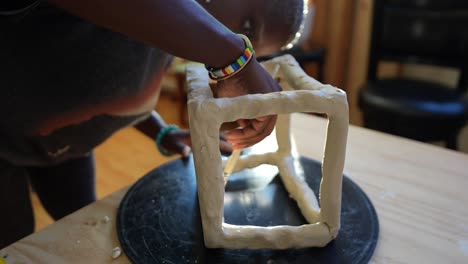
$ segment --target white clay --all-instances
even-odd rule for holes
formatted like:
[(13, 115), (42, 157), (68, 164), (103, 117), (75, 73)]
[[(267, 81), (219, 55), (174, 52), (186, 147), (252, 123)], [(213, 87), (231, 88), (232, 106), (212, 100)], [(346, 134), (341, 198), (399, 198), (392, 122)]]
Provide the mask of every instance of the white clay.
[(119, 257), (120, 257), (120, 256), (122, 252), (120, 247), (115, 247), (114, 249), (113, 247), (112, 254), (112, 258), (115, 259)]
[(104, 216), (104, 218), (102, 220), (103, 223), (109, 223), (110, 221), (110, 217), (108, 216)]
[(231, 174), (233, 171), (240, 156), (241, 150), (234, 150), (224, 166), (223, 170), (225, 185), (227, 184), (228, 178)]
[[(254, 94), (231, 98), (213, 98), (208, 82), (208, 76), (204, 67), (192, 67), (187, 70), (189, 116), (197, 181), (198, 193), (205, 243), (209, 248), (247, 248), (251, 249), (268, 248), (280, 249), (298, 247), (324, 246), (336, 237), (340, 226), (342, 171), (343, 173), (348, 124), (348, 107), (345, 92), (329, 85), (324, 85), (305, 74), (293, 57), (286, 55), (263, 63), (266, 69), (278, 77), (282, 92), (266, 94)], [(227, 168), (234, 172), (264, 164), (277, 165), (282, 181), (290, 195), (297, 203), (308, 224), (297, 226), (276, 226), (270, 227), (248, 226), (239, 226), (223, 223), (224, 205), (224, 190), (225, 182), (219, 147), (219, 128), (223, 122), (230, 122), (243, 118), (252, 118), (274, 114), (279, 114), (276, 129), (276, 135), (279, 149), (275, 152), (240, 157), (233, 168)], [(322, 166), (322, 181), (320, 187), (320, 209), (316, 197), (301, 176), (302, 170), (295, 158), (295, 147), (290, 135), (290, 112), (311, 112), (328, 114), (329, 122)]]

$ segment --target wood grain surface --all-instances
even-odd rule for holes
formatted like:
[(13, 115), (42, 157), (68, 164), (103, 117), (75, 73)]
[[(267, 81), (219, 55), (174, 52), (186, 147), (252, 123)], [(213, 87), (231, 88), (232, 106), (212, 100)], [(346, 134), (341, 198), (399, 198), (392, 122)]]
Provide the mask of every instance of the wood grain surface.
[[(468, 184), (468, 155), (433, 146), (356, 127), (350, 127), (345, 171), (368, 195), (373, 202), (379, 216), (381, 232), (376, 251), (372, 259), (372, 263), (468, 263), (468, 205), (468, 194), (465, 189)], [(123, 189), (99, 201), (0, 251), (0, 257), (8, 253), (9, 263), (78, 263), (128, 263), (128, 259), (123, 255), (114, 260), (111, 256), (113, 247), (119, 246), (115, 229), (116, 210), (127, 189)], [(292, 119), (293, 134), (299, 151), (302, 155), (316, 159), (321, 159), (326, 125), (326, 119), (296, 113)], [(112, 220), (106, 224), (103, 220), (106, 215)], [(108, 166), (119, 166), (113, 163)]]

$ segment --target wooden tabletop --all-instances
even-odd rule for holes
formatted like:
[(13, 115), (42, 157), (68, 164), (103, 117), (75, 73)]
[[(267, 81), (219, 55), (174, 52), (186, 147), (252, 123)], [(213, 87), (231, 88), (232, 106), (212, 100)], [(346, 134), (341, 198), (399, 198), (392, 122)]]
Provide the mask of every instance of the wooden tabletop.
[[(468, 169), (468, 155), (433, 146), (356, 127), (351, 127), (349, 133), (345, 174), (349, 176), (368, 194), (378, 213), (380, 224), (380, 235), (378, 244), (371, 263), (468, 263)], [(116, 210), (127, 189), (125, 188), (74, 213), (37, 233), (31, 235), (0, 251), (0, 257), (7, 255), (7, 264), (46, 263), (130, 263), (124, 254), (116, 259), (112, 258), (112, 248), (119, 246), (115, 228)], [(315, 159), (321, 159), (326, 124), (327, 120), (307, 115), (297, 114), (292, 117), (293, 134), (299, 151), (302, 155)], [(107, 217), (111, 220), (106, 222)]]

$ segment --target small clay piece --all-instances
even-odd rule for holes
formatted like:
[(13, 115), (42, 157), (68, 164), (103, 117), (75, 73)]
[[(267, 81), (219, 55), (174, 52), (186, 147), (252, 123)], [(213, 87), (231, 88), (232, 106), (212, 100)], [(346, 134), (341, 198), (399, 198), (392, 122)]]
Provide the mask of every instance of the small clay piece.
[(104, 216), (104, 218), (102, 220), (103, 223), (109, 223), (110, 221), (110, 217), (106, 216)]
[(112, 254), (112, 258), (114, 259), (118, 258), (121, 254), (122, 252), (120, 247), (115, 247), (114, 249), (113, 247)]

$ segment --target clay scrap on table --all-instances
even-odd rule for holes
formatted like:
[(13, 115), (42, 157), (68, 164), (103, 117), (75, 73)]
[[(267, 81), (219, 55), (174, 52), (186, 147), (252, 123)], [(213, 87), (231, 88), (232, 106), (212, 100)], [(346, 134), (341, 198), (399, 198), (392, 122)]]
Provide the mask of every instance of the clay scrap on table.
[[(258, 249), (262, 248), (281, 249), (299, 247), (323, 247), (337, 236), (340, 226), (342, 176), (344, 164), (348, 125), (348, 106), (345, 92), (330, 85), (325, 85), (306, 75), (292, 56), (286, 54), (263, 63), (268, 72), (275, 75), (283, 91), (269, 94), (254, 94), (231, 98), (213, 98), (208, 82), (208, 75), (204, 67), (192, 67), (187, 70), (189, 116), (198, 191), (205, 245), (211, 248), (239, 248)], [(279, 114), (275, 132), (278, 143), (278, 150), (274, 152), (240, 157), (232, 170), (234, 172), (264, 164), (277, 165), (282, 181), (290, 195), (297, 203), (300, 210), (309, 224), (298, 226), (240, 226), (223, 223), (225, 182), (223, 171), (223, 165), (219, 148), (219, 130), (222, 123), (229, 122), (244, 118), (253, 118), (273, 114)], [(290, 135), (290, 114), (297, 112), (310, 112), (326, 114), (329, 120), (322, 166), (322, 179), (320, 187), (320, 207), (314, 193), (299, 175), (299, 169), (294, 163), (294, 145)]]

